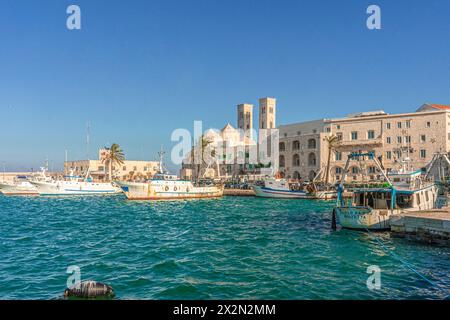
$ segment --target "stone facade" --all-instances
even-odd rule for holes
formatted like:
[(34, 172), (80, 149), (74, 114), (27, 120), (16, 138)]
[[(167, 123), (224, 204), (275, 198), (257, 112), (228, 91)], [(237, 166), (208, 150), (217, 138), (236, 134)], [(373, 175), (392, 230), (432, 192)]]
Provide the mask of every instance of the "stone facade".
[(279, 126), (279, 141), (280, 139), (279, 152), (280, 156), (279, 163), (279, 169), (281, 176), (290, 179), (296, 179), (309, 180), (314, 178), (318, 173), (320, 168), (324, 166), (323, 160), (326, 154), (325, 145), (321, 142), (327, 134), (324, 133), (324, 120), (318, 120), (301, 123)]
[[(331, 135), (336, 135), (340, 140), (339, 145), (331, 157), (330, 168), (330, 182), (335, 182), (341, 179), (343, 170), (349, 153), (360, 151), (374, 151), (376, 156), (387, 171), (400, 168), (404, 159), (409, 158), (412, 169), (423, 169), (431, 160), (435, 152), (450, 152), (450, 110), (444, 108), (436, 109), (421, 106), (416, 112), (390, 115), (380, 111), (356, 114), (340, 119), (325, 119), (280, 127), (280, 163), (285, 163), (284, 167), (280, 165), (280, 171), (287, 178), (295, 178), (310, 179), (313, 173), (317, 173), (320, 169), (325, 170), (328, 156), (328, 147), (325, 138)], [(373, 164), (365, 164), (352, 163), (349, 169), (347, 180), (374, 180), (380, 178), (380, 174)], [(316, 140), (316, 148), (308, 148), (309, 141)], [(316, 164), (307, 160), (313, 158), (312, 153), (316, 159)]]

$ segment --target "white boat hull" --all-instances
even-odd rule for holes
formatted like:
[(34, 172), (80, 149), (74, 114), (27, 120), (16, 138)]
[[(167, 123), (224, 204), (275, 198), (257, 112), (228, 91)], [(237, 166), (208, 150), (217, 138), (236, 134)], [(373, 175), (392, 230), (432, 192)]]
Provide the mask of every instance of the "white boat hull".
[(256, 196), (259, 197), (271, 198), (290, 199), (315, 199), (316, 197), (303, 191), (294, 191), (280, 190), (262, 187), (260, 186), (252, 186)]
[(58, 181), (54, 182), (30, 182), (35, 186), (40, 195), (109, 195), (121, 193), (121, 189), (109, 183), (82, 182), (63, 181)]
[(157, 181), (153, 180), (147, 183), (129, 182), (117, 182), (118, 185), (121, 186), (124, 193), (129, 200), (169, 200), (188, 199), (211, 198), (223, 197), (223, 187), (214, 186), (196, 187), (189, 181), (184, 181), (170, 180), (166, 181), (160, 180)]
[(36, 187), (30, 183), (28, 182), (24, 182), (17, 184), (11, 184), (4, 182), (6, 183), (0, 183), (0, 192), (4, 194), (5, 195), (38, 195), (38, 192)]

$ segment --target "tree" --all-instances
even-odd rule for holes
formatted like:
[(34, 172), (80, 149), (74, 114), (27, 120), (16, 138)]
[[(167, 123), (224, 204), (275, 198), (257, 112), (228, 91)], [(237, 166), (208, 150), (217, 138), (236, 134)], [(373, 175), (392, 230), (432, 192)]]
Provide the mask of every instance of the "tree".
[(331, 135), (324, 138), (324, 141), (326, 141), (328, 145), (328, 154), (325, 179), (325, 184), (328, 184), (329, 182), (330, 165), (331, 159), (331, 155), (334, 150), (340, 145), (340, 141), (338, 137), (335, 135)]
[(112, 168), (114, 164), (122, 165), (125, 161), (125, 157), (123, 151), (118, 144), (114, 143), (108, 148), (108, 151), (102, 161), (107, 163), (108, 164), (109, 174), (109, 181), (112, 181)]
[[(205, 150), (206, 150), (209, 145), (213, 142), (210, 138), (208, 138), (203, 135), (202, 135), (199, 140), (199, 145), (198, 143), (197, 148), (201, 148), (202, 149), (197, 151), (200, 152), (200, 156), (201, 157), (197, 158), (194, 156), (195, 152), (195, 146), (193, 146), (192, 151), (191, 150), (193, 157), (194, 160), (194, 157), (197, 162), (196, 179), (197, 180), (199, 179), (201, 167), (204, 161)], [(215, 150), (211, 150), (211, 156), (215, 158)]]

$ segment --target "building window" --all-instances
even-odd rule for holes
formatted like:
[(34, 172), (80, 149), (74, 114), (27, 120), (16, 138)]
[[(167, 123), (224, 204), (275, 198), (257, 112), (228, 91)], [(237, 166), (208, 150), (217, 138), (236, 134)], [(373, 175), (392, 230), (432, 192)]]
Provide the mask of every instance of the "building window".
[(391, 129), (391, 123), (386, 123), (386, 127), (387, 129)]
[(358, 174), (359, 171), (357, 167), (352, 167), (352, 174)]
[(273, 109), (271, 106), (269, 109), (269, 113), (273, 114)]
[(358, 132), (354, 131), (355, 132), (351, 132), (351, 140), (357, 140), (358, 138)]
[(372, 166), (368, 167), (368, 173), (371, 174), (375, 174), (376, 170), (376, 168)]
[(316, 149), (316, 140), (314, 139), (309, 139), (308, 142), (308, 149)]
[(426, 158), (426, 150), (422, 149), (420, 151), (420, 156), (422, 159)]
[(279, 166), (282, 168), (286, 167), (285, 166), (285, 157), (282, 155), (280, 155), (279, 160)]
[(374, 139), (375, 139), (375, 131), (373, 130), (369, 130), (367, 133), (367, 137), (369, 140)]
[(296, 167), (300, 166), (300, 158), (298, 154), (296, 154), (293, 156), (293, 160), (292, 164), (295, 168)]
[(308, 162), (309, 166), (316, 166), (316, 155), (314, 153), (310, 153), (308, 157)]
[(387, 151), (386, 153), (386, 157), (387, 159), (391, 159), (392, 157), (392, 152), (391, 151)]
[(340, 133), (336, 133), (336, 138), (337, 136), (338, 141), (342, 141), (343, 136), (342, 133), (338, 132)]
[(421, 139), (420, 137), (421, 141), (422, 142), (426, 142), (426, 135), (421, 135)]
[(98, 171), (104, 171), (104, 166), (99, 166), (98, 169)]
[(387, 144), (391, 144), (391, 137), (387, 137), (386, 140)]
[(335, 154), (335, 161), (341, 161), (342, 159), (342, 153), (338, 151), (336, 151)]
[(402, 123), (401, 122), (397, 122), (397, 126), (400, 130), (402, 127)]
[(301, 135), (301, 131), (297, 131), (297, 135)]
[(342, 168), (338, 167), (336, 167), (335, 170), (335, 174), (341, 174), (342, 172)]
[(396, 150), (395, 152), (397, 159), (401, 159), (402, 158), (402, 154), (401, 150)]
[(317, 131), (315, 128), (313, 131), (314, 134), (318, 132)]
[(296, 141), (293, 141), (293, 145), (292, 149), (295, 150), (299, 150), (300, 148), (300, 143), (297, 139)]
[(285, 143), (284, 142), (280, 142), (279, 145), (279, 151), (285, 151)]
[(411, 136), (406, 136), (405, 139), (406, 144), (407, 143), (411, 143)]
[(402, 138), (403, 137), (399, 136), (397, 138), (397, 143), (401, 144), (402, 142)]
[(339, 125), (336, 126), (337, 130), (340, 130), (341, 126)]
[(331, 128), (329, 127), (327, 127), (326, 130), (327, 133), (330, 133), (331, 132)]
[(431, 127), (431, 122), (427, 122), (426, 127), (429, 128)]
[(409, 120), (410, 121), (406, 121), (406, 122), (405, 125), (406, 123), (406, 128), (411, 128), (411, 121)]
[(148, 171), (148, 168), (146, 166), (142, 169), (145, 171)]
[(126, 171), (127, 170), (126, 166), (123, 166), (122, 171)]

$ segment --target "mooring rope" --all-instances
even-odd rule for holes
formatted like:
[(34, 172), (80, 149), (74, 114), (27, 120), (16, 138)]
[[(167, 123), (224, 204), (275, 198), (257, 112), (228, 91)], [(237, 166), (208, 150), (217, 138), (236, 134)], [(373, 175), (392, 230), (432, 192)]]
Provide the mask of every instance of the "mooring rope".
[(406, 267), (432, 286), (443, 292), (445, 292), (447, 299), (449, 296), (450, 292), (445, 289), (441, 288), (438, 284), (428, 278), (417, 270), (415, 268), (412, 264), (408, 262), (400, 256), (390, 249), (367, 228), (365, 228), (369, 235), (371, 235), (373, 239), (375, 239), (378, 244), (383, 248), (383, 250), (392, 256), (397, 260), (399, 261)]

